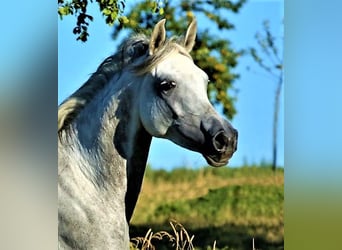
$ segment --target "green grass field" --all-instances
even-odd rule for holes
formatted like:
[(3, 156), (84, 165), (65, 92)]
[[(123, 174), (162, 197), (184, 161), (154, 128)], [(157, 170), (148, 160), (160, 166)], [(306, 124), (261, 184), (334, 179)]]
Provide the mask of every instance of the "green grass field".
[[(181, 168), (171, 171), (147, 169), (141, 193), (131, 223), (130, 232), (131, 238), (144, 237), (149, 229), (153, 232), (165, 231), (172, 235), (173, 231), (169, 221), (175, 221), (183, 225), (189, 237), (194, 236), (192, 240), (193, 248), (183, 248), (187, 249), (234, 249), (238, 250), (253, 249), (252, 244), (254, 238), (255, 249), (283, 249), (284, 243), (284, 228), (283, 215), (284, 191), (283, 187), (284, 181), (284, 173), (283, 168), (279, 168), (274, 172), (268, 167), (248, 166), (250, 167), (232, 168), (225, 167), (221, 168), (206, 167), (196, 170)], [(154, 239), (152, 243), (158, 249), (177, 249), (165, 240)]]

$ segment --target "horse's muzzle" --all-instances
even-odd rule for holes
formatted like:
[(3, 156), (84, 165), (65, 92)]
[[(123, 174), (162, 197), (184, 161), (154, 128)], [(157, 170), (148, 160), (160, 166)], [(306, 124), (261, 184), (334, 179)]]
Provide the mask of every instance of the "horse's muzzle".
[(210, 129), (207, 129), (206, 149), (203, 155), (204, 157), (211, 166), (218, 167), (223, 166), (228, 164), (229, 160), (237, 149), (238, 134), (237, 130), (232, 127), (228, 122), (224, 121), (223, 124), (215, 121), (211, 120), (211, 125)]

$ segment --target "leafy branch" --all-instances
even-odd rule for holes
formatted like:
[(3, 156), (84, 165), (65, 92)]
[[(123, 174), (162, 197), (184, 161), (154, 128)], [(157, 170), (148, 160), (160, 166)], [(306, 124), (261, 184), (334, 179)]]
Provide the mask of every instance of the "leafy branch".
[[(76, 40), (79, 40), (85, 43), (88, 39), (89, 34), (88, 29), (89, 25), (89, 21), (93, 21), (93, 16), (89, 15), (88, 11), (89, 3), (93, 3), (93, 0), (72, 0), (70, 1), (58, 0), (58, 14), (61, 19), (66, 16), (72, 15), (76, 17), (76, 24), (72, 32), (77, 36)], [(98, 5), (100, 11), (105, 18), (105, 23), (111, 26), (118, 20), (120, 27), (129, 22), (128, 18), (123, 15), (124, 10), (126, 6), (125, 0), (97, 0), (95, 1)], [(161, 2), (159, 1), (149, 1), (151, 4), (151, 10), (155, 12), (158, 11), (162, 11), (162, 8), (160, 8)]]

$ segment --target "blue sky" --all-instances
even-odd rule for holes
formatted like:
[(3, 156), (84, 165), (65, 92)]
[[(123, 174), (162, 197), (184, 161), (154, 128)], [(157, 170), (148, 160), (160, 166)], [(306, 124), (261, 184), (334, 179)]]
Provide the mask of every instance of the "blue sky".
[[(238, 90), (236, 106), (238, 113), (231, 122), (239, 132), (238, 150), (230, 161), (230, 166), (239, 166), (245, 163), (258, 163), (262, 161), (271, 162), (272, 156), (272, 126), (274, 95), (276, 84), (273, 79), (264, 74), (249, 57), (242, 57), (239, 61), (239, 65), (234, 71), (240, 74), (240, 78), (235, 82), (235, 86)], [(115, 52), (118, 43), (122, 36), (116, 41), (111, 39), (112, 28), (106, 25), (97, 10), (95, 4), (89, 11), (94, 17), (94, 21), (89, 25), (90, 36), (87, 44), (76, 41), (72, 31), (75, 21), (73, 17), (67, 17), (58, 23), (58, 104), (85, 82), (103, 60), (109, 55)], [(235, 30), (224, 33), (212, 30), (213, 34), (225, 37), (230, 40), (233, 48), (242, 49), (252, 46), (256, 46), (255, 33), (262, 30), (262, 23), (265, 19), (270, 21), (271, 32), (276, 36), (278, 46), (282, 52), (283, 24), (284, 2), (279, 0), (249, 0), (237, 15), (231, 14), (226, 17), (236, 26)], [(207, 164), (200, 154), (188, 151), (168, 141), (160, 139), (153, 139), (148, 161), (155, 168), (164, 168), (168, 169), (179, 166), (199, 167)], [(279, 118), (278, 147), (278, 165), (284, 165), (284, 93), (282, 89)], [(205, 24), (198, 19), (199, 29), (205, 28)], [(250, 66), (254, 70), (248, 71), (246, 66)], [(128, 7), (131, 1), (127, 1)]]

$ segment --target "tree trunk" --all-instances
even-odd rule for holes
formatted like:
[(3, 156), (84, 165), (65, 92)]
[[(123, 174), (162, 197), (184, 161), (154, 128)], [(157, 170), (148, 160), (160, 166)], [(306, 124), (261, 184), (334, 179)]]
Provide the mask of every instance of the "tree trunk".
[(278, 120), (279, 106), (281, 89), (283, 81), (282, 72), (281, 75), (279, 77), (279, 81), (277, 85), (277, 87), (275, 95), (274, 113), (273, 122), (273, 153), (272, 170), (274, 171), (276, 170), (277, 158), (277, 138)]

